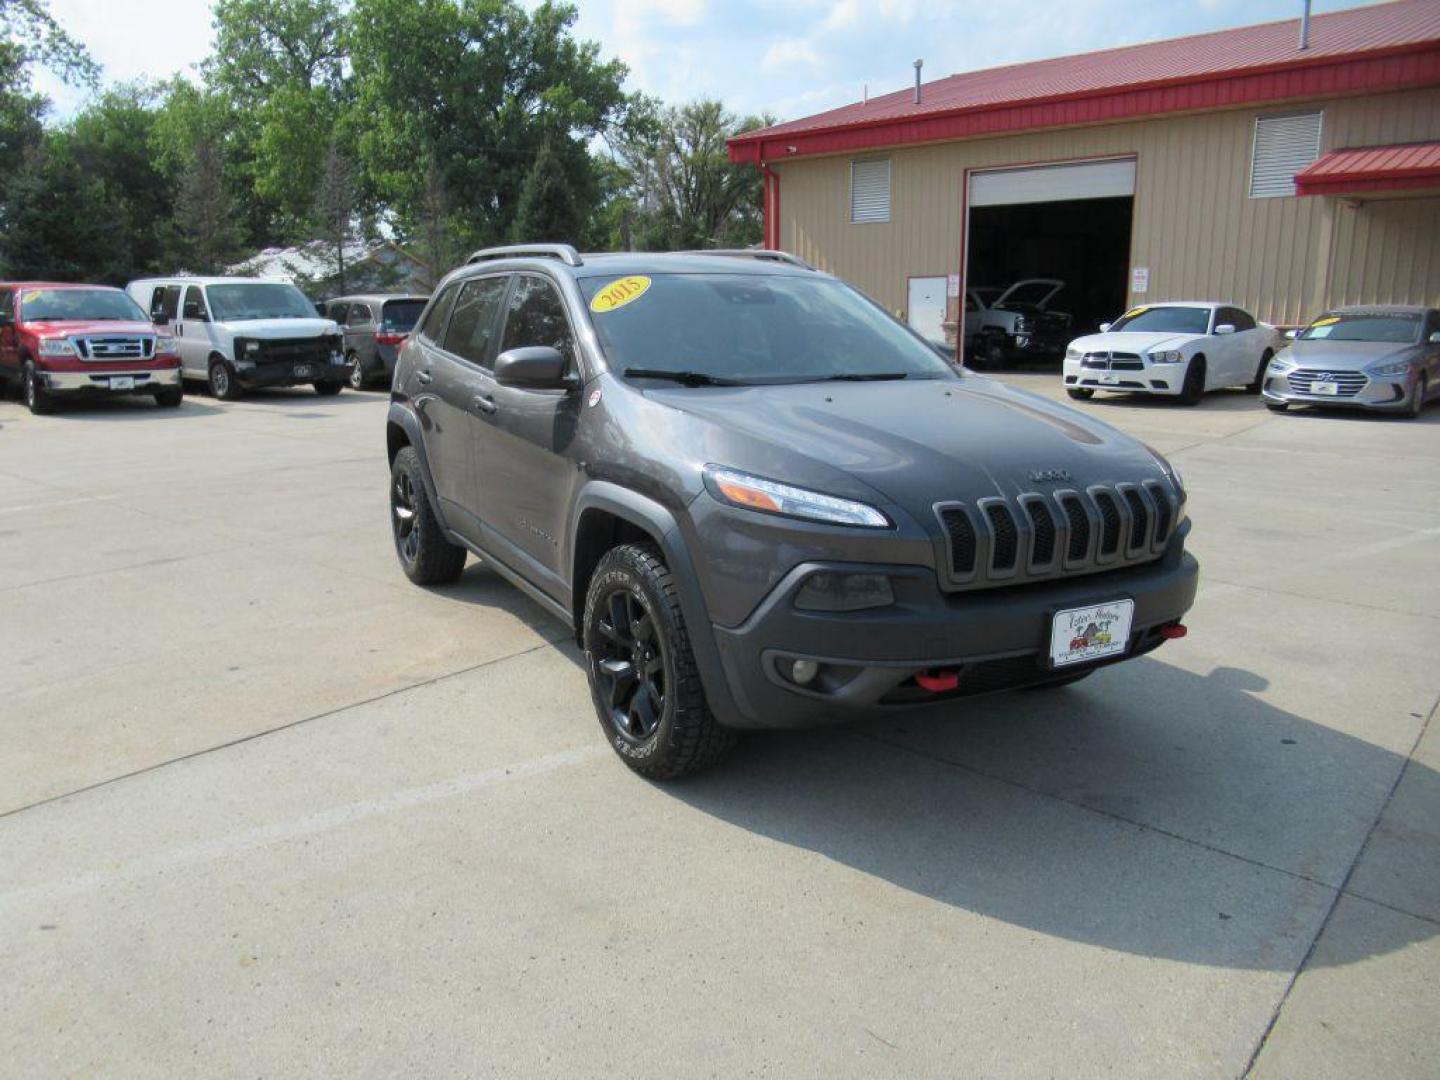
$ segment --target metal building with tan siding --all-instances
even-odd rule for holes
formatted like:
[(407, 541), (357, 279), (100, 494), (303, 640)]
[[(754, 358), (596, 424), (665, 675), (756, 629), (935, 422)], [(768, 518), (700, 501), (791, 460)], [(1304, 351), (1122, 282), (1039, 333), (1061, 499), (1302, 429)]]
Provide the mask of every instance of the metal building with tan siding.
[(1349, 303), (1440, 303), (1440, 0), (1404, 0), (1313, 17), (1303, 40), (1300, 19), (954, 76), (737, 137), (729, 143), (732, 161), (754, 163), (765, 175), (766, 242), (847, 279), (927, 331), (956, 322), (970, 286), (1002, 287), (1024, 277), (1064, 279), (1077, 332), (1141, 302), (1183, 298), (1232, 300), (1276, 325), (1300, 324), (1326, 307)]

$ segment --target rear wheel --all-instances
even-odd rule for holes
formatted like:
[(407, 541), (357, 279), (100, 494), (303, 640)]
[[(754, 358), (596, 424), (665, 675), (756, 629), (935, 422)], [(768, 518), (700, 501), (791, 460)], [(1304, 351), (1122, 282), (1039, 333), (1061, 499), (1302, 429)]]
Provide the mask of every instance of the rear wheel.
[(24, 403), (33, 415), (46, 415), (54, 410), (54, 399), (45, 387), (41, 385), (40, 378), (35, 370), (33, 362), (27, 359), (22, 366), (21, 379), (21, 390)]
[(353, 352), (348, 355), (349, 372), (348, 381), (351, 388), (357, 390), (363, 390), (367, 384), (367, 379), (362, 362), (358, 355)]
[(1089, 400), (1093, 398), (1095, 391), (1089, 388), (1067, 387), (1066, 392), (1069, 397), (1076, 400)]
[(1273, 355), (1272, 351), (1267, 349), (1262, 356), (1253, 381), (1246, 386), (1246, 391), (1253, 394), (1261, 391), (1266, 371)]
[(419, 456), (412, 447), (406, 446), (399, 451), (392, 465), (390, 491), (392, 533), (398, 557), (407, 576), (416, 584), (425, 585), (445, 584), (454, 581), (464, 568), (467, 552), (447, 539), (427, 497)]
[(1206, 362), (1204, 356), (1196, 356), (1191, 360), (1187, 369), (1179, 399), (1182, 404), (1189, 406), (1197, 405), (1203, 396), (1205, 388)]
[(709, 709), (679, 603), (675, 582), (657, 549), (648, 544), (628, 544), (611, 549), (599, 562), (588, 588), (582, 626), (588, 678), (596, 711), (607, 741), (632, 770), (651, 779), (672, 779), (707, 768), (719, 761), (736, 742), (736, 732), (719, 724)]
[(241, 390), (233, 369), (229, 363), (222, 359), (216, 358), (211, 361), (208, 371), (208, 385), (211, 395), (220, 400), (233, 401), (240, 397)]

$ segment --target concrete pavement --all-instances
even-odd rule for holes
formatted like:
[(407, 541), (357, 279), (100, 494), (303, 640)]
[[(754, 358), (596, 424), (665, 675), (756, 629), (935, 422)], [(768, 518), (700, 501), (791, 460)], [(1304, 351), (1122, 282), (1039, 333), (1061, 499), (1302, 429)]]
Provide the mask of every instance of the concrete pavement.
[[(1430, 1076), (1440, 1055), (1433, 994), (1440, 977), (1440, 667), (1440, 408), (1417, 423), (1340, 415), (1270, 415), (1242, 393), (1213, 394), (1199, 408), (1104, 398), (1081, 406), (1148, 440), (1185, 470), (1203, 582), (1188, 638), (1065, 690), (1007, 695), (855, 727), (750, 737), (720, 770), (668, 787), (638, 781), (603, 746), (567, 631), (477, 563), (451, 589), (417, 590), (395, 567), (384, 514), (383, 395), (295, 391), (224, 404), (195, 396), (176, 414), (122, 401), (39, 419), (0, 401), (0, 1014), (0, 1055), (14, 1075), (947, 1076)], [(1054, 377), (1006, 377), (1055, 396)]]

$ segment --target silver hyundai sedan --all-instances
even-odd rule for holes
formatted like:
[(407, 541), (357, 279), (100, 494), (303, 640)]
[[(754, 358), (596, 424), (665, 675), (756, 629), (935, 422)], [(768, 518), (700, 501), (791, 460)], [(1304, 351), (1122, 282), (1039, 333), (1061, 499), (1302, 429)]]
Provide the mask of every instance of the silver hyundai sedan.
[(1270, 361), (1262, 386), (1263, 401), (1270, 410), (1283, 411), (1292, 405), (1346, 406), (1418, 416), (1427, 402), (1440, 393), (1440, 310), (1398, 305), (1368, 305), (1336, 309), (1325, 313), (1298, 332), (1292, 332), (1292, 342)]

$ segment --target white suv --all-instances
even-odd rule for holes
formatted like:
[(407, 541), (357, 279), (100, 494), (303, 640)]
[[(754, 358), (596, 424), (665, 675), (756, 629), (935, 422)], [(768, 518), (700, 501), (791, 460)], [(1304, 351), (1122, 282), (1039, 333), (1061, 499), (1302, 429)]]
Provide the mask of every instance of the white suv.
[(217, 277), (211, 278), (140, 279), (127, 285), (127, 292), (167, 334), (173, 334), (184, 378), (206, 381), (214, 397), (226, 400), (237, 398), (245, 389), (313, 384), (318, 394), (337, 394), (343, 386), (346, 373), (340, 329), (333, 320), (319, 316), (314, 306), (292, 282), (270, 278)]

